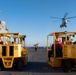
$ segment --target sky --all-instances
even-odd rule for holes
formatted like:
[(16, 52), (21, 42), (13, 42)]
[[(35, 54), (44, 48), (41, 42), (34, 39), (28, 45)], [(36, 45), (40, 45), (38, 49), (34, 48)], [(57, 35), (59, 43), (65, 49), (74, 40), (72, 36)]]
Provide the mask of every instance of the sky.
[(20, 32), (21, 34), (25, 34), (26, 36), (26, 46), (32, 46), (36, 43), (39, 43), (39, 46), (46, 46), (47, 35), (52, 32), (57, 31), (66, 31), (64, 30), (71, 31), (75, 31), (76, 29), (76, 18), (69, 19), (69, 21), (67, 25), (67, 28), (63, 28), (61, 29), (60, 27), (61, 21), (55, 22), (53, 22), (59, 19), (51, 18), (49, 17), (53, 16), (51, 17), (56, 17), (60, 18), (64, 17), (65, 13), (68, 13), (67, 17), (69, 17), (76, 16), (76, 0), (0, 0), (0, 10), (3, 12), (0, 12), (0, 19), (1, 21), (5, 21), (8, 29), (10, 33), (11, 32)]

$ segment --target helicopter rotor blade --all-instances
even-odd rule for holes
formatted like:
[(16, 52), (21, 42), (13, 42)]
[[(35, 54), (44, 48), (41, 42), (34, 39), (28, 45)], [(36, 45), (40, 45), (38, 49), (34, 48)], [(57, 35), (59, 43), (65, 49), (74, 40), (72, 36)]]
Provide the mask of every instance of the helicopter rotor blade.
[(65, 13), (64, 18), (67, 18), (65, 17), (69, 14), (67, 13)]
[(76, 16), (72, 16), (74, 17), (69, 17), (66, 19), (76, 18)]
[(49, 17), (52, 18), (60, 19), (62, 18), (54, 17)]
[(66, 21), (71, 22), (69, 20)]
[(60, 19), (53, 22), (57, 22), (63, 19)]

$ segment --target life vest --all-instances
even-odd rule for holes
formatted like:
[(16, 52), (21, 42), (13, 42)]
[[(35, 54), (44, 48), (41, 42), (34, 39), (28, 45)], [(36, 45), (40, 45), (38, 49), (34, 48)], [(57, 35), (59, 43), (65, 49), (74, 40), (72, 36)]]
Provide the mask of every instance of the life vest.
[(60, 42), (56, 42), (55, 47), (58, 48), (62, 48), (62, 43)]

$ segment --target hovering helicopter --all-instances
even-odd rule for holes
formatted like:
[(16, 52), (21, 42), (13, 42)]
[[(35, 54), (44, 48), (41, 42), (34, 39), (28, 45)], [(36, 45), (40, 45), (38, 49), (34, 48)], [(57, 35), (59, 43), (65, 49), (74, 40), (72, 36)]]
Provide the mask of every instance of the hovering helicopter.
[(66, 12), (63, 18), (54, 17), (50, 17), (53, 18), (60, 19), (54, 22), (56, 22), (60, 20), (62, 20), (62, 25), (61, 23), (60, 28), (65, 27), (67, 27), (67, 22), (69, 22), (69, 20), (67, 19), (76, 18), (76, 16), (70, 17), (65, 17), (69, 14), (67, 13)]

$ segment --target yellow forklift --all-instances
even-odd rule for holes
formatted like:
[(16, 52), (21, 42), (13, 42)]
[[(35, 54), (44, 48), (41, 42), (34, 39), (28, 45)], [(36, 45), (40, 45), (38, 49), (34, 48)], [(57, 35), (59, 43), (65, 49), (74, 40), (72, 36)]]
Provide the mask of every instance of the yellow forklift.
[(26, 35), (23, 35), (17, 32), (16, 34), (16, 32), (14, 33), (6, 32), (8, 33), (0, 33), (0, 67), (1, 69), (6, 68), (12, 68), (13, 66), (17, 68), (18, 70), (22, 70), (23, 66), (27, 64), (28, 60), (28, 52), (26, 47), (25, 49), (25, 41)]
[[(56, 68), (63, 68), (61, 69), (65, 72), (67, 72), (71, 71), (72, 68), (75, 68), (76, 62), (76, 32), (70, 32), (64, 31), (66, 32), (53, 32), (48, 35), (47, 36), (47, 47), (48, 59), (48, 63), (51, 67)], [(57, 52), (55, 44), (56, 44), (56, 39), (59, 38), (61, 40), (62, 44), (62, 50), (60, 50), (61, 56), (57, 56), (57, 54), (60, 52)], [(49, 43), (52, 42), (54, 46), (54, 48), (52, 51), (51, 45), (50, 47)], [(50, 37), (52, 38), (49, 38)], [(51, 39), (53, 40), (50, 40)]]

